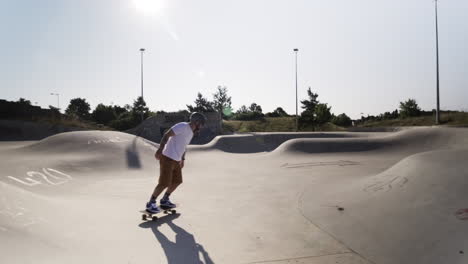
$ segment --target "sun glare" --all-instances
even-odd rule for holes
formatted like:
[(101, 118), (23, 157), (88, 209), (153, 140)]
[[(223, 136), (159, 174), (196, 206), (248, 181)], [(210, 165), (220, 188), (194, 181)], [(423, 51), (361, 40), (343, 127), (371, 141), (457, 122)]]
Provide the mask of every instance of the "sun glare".
[(146, 15), (154, 15), (160, 12), (163, 8), (163, 1), (161, 0), (133, 0), (134, 5), (136, 9), (140, 12), (144, 13)]

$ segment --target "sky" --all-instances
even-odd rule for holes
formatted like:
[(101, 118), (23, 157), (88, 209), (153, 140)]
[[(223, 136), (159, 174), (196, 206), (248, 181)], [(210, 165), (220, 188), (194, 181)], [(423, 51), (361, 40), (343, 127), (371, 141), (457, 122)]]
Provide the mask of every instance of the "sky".
[[(401, 102), (413, 97), (424, 111), (434, 109), (436, 104), (435, 5), (434, 0), (329, 0), (325, 1), (311, 0), (101, 0), (0, 0), (0, 99), (14, 101), (25, 98), (42, 107), (57, 106), (57, 97), (50, 93), (59, 93), (60, 107), (63, 111), (74, 97), (85, 98), (93, 110), (99, 103), (119, 105), (131, 104), (141, 93), (141, 47), (146, 49), (143, 56), (144, 74), (144, 98), (151, 111), (174, 111), (186, 109), (187, 103), (192, 105), (199, 91), (211, 101), (218, 85), (227, 86), (234, 110), (254, 102), (260, 105), (265, 113), (281, 107), (291, 114), (295, 113), (295, 48), (300, 49), (297, 55), (299, 100), (307, 99), (307, 88), (319, 95), (318, 100), (331, 106), (331, 112), (337, 114), (345, 113), (353, 118), (396, 110)], [(439, 0), (440, 104), (442, 109), (468, 111), (468, 0)]]

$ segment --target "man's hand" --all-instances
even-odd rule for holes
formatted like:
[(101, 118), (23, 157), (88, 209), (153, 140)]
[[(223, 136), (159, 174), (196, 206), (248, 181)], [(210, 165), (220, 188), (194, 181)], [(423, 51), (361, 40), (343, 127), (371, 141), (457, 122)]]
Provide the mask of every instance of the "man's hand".
[(161, 147), (160, 150), (159, 148), (155, 154), (155, 158), (158, 160), (160, 160), (162, 156), (162, 152)]
[(184, 160), (182, 160), (178, 163), (180, 163), (181, 170), (184, 166)]

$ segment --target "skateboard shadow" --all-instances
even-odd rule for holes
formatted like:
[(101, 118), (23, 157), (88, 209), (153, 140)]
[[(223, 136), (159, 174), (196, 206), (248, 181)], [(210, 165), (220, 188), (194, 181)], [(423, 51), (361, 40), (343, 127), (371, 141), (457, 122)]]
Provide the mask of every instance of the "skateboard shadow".
[[(150, 228), (160, 243), (166, 255), (168, 264), (214, 264), (208, 253), (201, 244), (197, 243), (193, 235), (182, 228), (173, 223), (174, 218), (175, 219), (181, 215), (177, 213), (175, 214), (170, 214), (160, 218), (156, 221), (150, 221), (139, 224), (140, 228)], [(175, 238), (175, 242), (169, 240), (158, 228), (158, 227), (166, 223), (172, 230), (176, 234)], [(199, 257), (201, 253), (202, 259)]]

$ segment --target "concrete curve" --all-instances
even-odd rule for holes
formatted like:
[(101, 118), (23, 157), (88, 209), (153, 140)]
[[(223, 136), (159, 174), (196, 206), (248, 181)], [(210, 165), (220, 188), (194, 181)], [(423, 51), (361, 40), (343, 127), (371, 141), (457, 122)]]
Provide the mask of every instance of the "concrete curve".
[(219, 137), (206, 145), (189, 147), (184, 170), (184, 183), (171, 197), (179, 206), (177, 215), (161, 216), (158, 222), (142, 222), (140, 213), (158, 181), (159, 165), (153, 156), (158, 144), (125, 133), (106, 131), (86, 131), (62, 133), (36, 142), (0, 142), (0, 263), (142, 263), (147, 262), (179, 264), (196, 263), (312, 263), (319, 264), (342, 263), (362, 264), (437, 263), (467, 263), (468, 203), (467, 184), (468, 128), (423, 127), (407, 129), (389, 133), (260, 133)]

